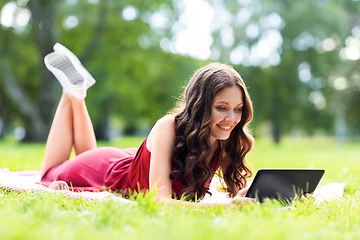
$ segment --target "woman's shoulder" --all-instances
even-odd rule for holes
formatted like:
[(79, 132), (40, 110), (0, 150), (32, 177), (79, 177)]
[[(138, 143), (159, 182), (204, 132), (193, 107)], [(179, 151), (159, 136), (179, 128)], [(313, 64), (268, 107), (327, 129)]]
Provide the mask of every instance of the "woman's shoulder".
[(170, 125), (175, 126), (175, 117), (172, 115), (166, 115), (164, 116), (158, 120), (156, 124), (165, 125)]
[(156, 122), (153, 129), (156, 130), (163, 132), (166, 131), (175, 131), (175, 120), (174, 116), (170, 115), (165, 115)]
[(147, 146), (149, 150), (152, 148), (152, 143), (154, 142), (158, 142), (160, 138), (161, 139), (165, 141), (174, 140), (175, 134), (175, 120), (174, 116), (170, 115), (166, 115), (164, 116), (158, 120), (150, 132), (148, 138), (147, 142)]

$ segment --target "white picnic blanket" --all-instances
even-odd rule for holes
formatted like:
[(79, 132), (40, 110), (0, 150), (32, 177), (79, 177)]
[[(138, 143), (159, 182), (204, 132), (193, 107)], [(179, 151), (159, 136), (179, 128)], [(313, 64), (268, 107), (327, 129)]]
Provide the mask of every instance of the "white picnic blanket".
[[(332, 201), (340, 198), (343, 197), (344, 192), (346, 185), (345, 183), (340, 183), (332, 182), (334, 183), (329, 183), (316, 189), (315, 190), (312, 195), (315, 199), (315, 203), (319, 204), (320, 203), (326, 201)], [(212, 196), (206, 195), (203, 201), (204, 202), (219, 202), (217, 203), (225, 202), (229, 202), (228, 194), (224, 192), (220, 192), (217, 190), (219, 185), (221, 185), (219, 177), (214, 177), (210, 185), (210, 192), (212, 192)]]
[(68, 190), (57, 190), (51, 189), (39, 184), (41, 177), (39, 171), (22, 171), (12, 172), (6, 168), (4, 169), (0, 169), (0, 188), (5, 188), (10, 190), (21, 191), (41, 192), (45, 192), (61, 194), (68, 197), (72, 198), (81, 199), (92, 201), (99, 200), (97, 201), (111, 200), (128, 204), (134, 203), (129, 200), (109, 192), (75, 192)]
[[(0, 188), (4, 188), (17, 191), (32, 191), (47, 192), (61, 194), (68, 197), (93, 201), (97, 200), (100, 201), (111, 200), (127, 204), (132, 204), (134, 202), (109, 192), (74, 192), (70, 190), (57, 190), (51, 189), (39, 184), (41, 176), (39, 171), (17, 171), (13, 172), (6, 168), (2, 169), (0, 167)], [(320, 203), (324, 201), (331, 201), (342, 197), (345, 189), (345, 183), (330, 183), (316, 189), (312, 195), (315, 197), (315, 202)], [(215, 203), (223, 203), (230, 202), (230, 200), (227, 193), (218, 191), (218, 188), (221, 183), (219, 177), (214, 177), (210, 185), (210, 191), (213, 195), (206, 195), (202, 202)]]

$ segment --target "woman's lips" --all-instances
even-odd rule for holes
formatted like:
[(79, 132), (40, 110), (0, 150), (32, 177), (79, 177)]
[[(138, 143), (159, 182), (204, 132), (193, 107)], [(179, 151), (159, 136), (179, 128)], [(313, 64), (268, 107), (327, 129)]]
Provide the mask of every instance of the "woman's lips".
[(220, 124), (216, 125), (222, 130), (224, 131), (228, 131), (232, 129), (232, 125), (218, 125)]

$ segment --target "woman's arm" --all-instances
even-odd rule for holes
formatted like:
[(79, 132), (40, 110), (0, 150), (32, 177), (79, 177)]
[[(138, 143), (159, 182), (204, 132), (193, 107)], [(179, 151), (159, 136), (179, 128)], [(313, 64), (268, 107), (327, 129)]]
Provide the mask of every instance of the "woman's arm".
[(156, 198), (159, 201), (167, 201), (167, 199), (171, 199), (171, 192), (172, 186), (170, 176), (171, 170), (171, 166), (172, 150), (174, 146), (175, 138), (175, 121), (173, 116), (167, 115), (157, 121), (150, 133), (147, 140), (146, 146), (151, 153), (150, 167), (149, 180), (150, 192), (154, 191), (156, 189), (157, 193)]
[(150, 191), (157, 191), (156, 196), (156, 200), (162, 202), (173, 204), (180, 204), (198, 206), (213, 206), (217, 204), (211, 203), (196, 203), (176, 200), (171, 198), (172, 188), (172, 183), (170, 177), (171, 170), (172, 150), (174, 148), (175, 138), (175, 120), (173, 116), (167, 115), (160, 119), (155, 125), (151, 131), (148, 137), (147, 142), (147, 147), (151, 154), (150, 171), (149, 178)]

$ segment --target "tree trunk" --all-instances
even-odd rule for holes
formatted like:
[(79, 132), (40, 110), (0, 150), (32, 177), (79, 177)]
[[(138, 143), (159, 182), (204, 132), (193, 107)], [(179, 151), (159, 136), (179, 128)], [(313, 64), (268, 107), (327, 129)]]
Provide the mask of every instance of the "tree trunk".
[(335, 113), (335, 135), (337, 144), (342, 145), (344, 145), (346, 140), (347, 134), (346, 114), (346, 107), (341, 104), (337, 104), (340, 105), (336, 108)]
[[(41, 60), (49, 53), (53, 51), (53, 45), (58, 41), (57, 30), (55, 22), (59, 6), (59, 1), (53, 0), (52, 1), (46, 0), (40, 1), (29, 1), (29, 8), (31, 11), (34, 22), (33, 27), (33, 35), (40, 54)], [(55, 79), (53, 75), (49, 72), (44, 65), (41, 68), (41, 82), (37, 102), (37, 106), (39, 106), (41, 118), (44, 120), (46, 127), (46, 133), (50, 128), (57, 104), (60, 85)], [(89, 42), (84, 49), (82, 56), (80, 58), (83, 63), (89, 59), (93, 50), (97, 45), (106, 23), (109, 0), (103, 0), (101, 4), (99, 12), (99, 20), (92, 37), (89, 38)], [(27, 131), (32, 131), (31, 126), (30, 127)]]
[[(20, 114), (25, 125), (26, 135), (23, 141), (45, 141), (50, 127), (57, 104), (61, 87), (54, 77), (46, 68), (43, 63), (43, 58), (49, 53), (53, 51), (53, 46), (58, 40), (56, 24), (56, 18), (61, 2), (57, 0), (38, 0), (36, 1), (29, 1), (27, 6), (31, 12), (32, 22), (31, 34), (39, 52), (40, 61), (41, 65), (39, 66), (40, 74), (40, 79), (39, 88), (37, 92), (37, 98), (34, 102), (28, 96), (24, 88), (23, 89), (14, 75), (10, 66), (6, 64), (5, 57), (12, 57), (5, 54), (0, 54), (0, 86), (5, 89), (3, 98), (8, 99), (13, 103)], [(94, 28), (93, 36), (89, 37), (89, 41), (84, 49), (84, 53), (81, 60), (85, 61), (89, 58), (92, 51), (97, 45), (106, 23), (106, 18), (108, 11), (109, 0), (100, 1), (99, 20), (95, 29)], [(4, 127), (6, 131), (6, 116), (3, 117)], [(5, 108), (0, 114), (4, 115)], [(3, 130), (0, 136), (5, 135)]]
[(40, 141), (45, 139), (46, 135), (45, 128), (45, 124), (43, 120), (39, 114), (39, 108), (33, 104), (31, 100), (24, 91), (18, 83), (16, 79), (8, 69), (6, 66), (5, 61), (0, 60), (0, 69), (3, 75), (2, 81), (2, 85), (6, 91), (5, 91), (7, 98), (12, 100), (19, 108), (18, 109), (21, 115), (25, 117), (27, 122), (32, 125), (33, 130), (37, 132), (36, 136), (34, 136), (34, 141)]
[(0, 139), (3, 139), (5, 135), (6, 131), (5, 127), (6, 125), (5, 123), (7, 118), (7, 114), (5, 102), (6, 101), (5, 97), (3, 93), (0, 93)]
[(273, 94), (272, 99), (272, 106), (273, 106), (271, 114), (272, 129), (273, 139), (276, 145), (277, 143), (277, 146), (280, 142), (281, 138), (281, 120), (283, 116), (281, 107), (282, 105), (280, 99), (281, 95), (280, 97), (279, 92), (277, 84), (274, 84), (272, 94)]
[(272, 121), (272, 129), (273, 139), (276, 145), (277, 143), (277, 146), (280, 142), (281, 136), (281, 132), (280, 123), (278, 121), (274, 121), (273, 123)]
[[(57, 30), (55, 22), (59, 5), (59, 1), (53, 0), (43, 0), (39, 1), (29, 1), (28, 6), (32, 14), (33, 22), (32, 34), (38, 49), (41, 60), (40, 75), (40, 83), (36, 103), (39, 108), (39, 114), (44, 123), (44, 130), (47, 134), (49, 130), (59, 97), (60, 89), (59, 84), (51, 73), (46, 69), (42, 59), (49, 53), (53, 51), (53, 46), (57, 41)], [(26, 130), (29, 134), (25, 139), (29, 141), (38, 138), (31, 125), (26, 124)], [(40, 136), (41, 140), (46, 140), (46, 136)]]

